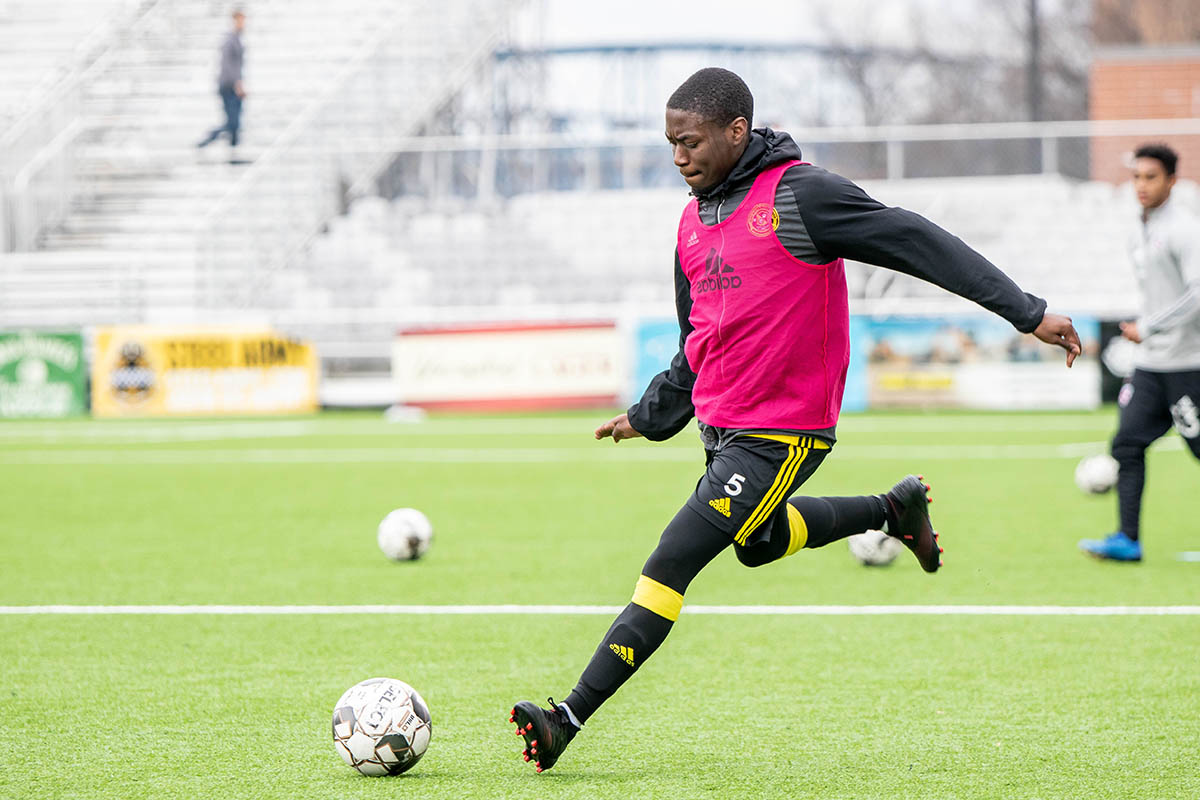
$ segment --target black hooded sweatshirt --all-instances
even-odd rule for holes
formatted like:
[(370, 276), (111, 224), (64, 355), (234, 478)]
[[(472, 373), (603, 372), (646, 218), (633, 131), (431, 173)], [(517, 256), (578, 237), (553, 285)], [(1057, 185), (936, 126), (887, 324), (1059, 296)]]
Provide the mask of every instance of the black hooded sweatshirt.
[[(994, 265), (955, 236), (915, 213), (881, 204), (848, 179), (807, 163), (788, 168), (777, 187), (775, 206), (781, 220), (775, 236), (797, 260), (820, 265), (842, 258), (880, 266), (917, 277), (976, 303), (1006, 319), (1021, 333), (1030, 333), (1041, 323), (1047, 302), (1022, 290)], [(674, 282), (680, 334), (679, 349), (669, 368), (654, 378), (640, 400), (628, 409), (630, 425), (649, 440), (664, 440), (678, 433), (695, 414), (690, 395), (696, 377), (684, 354), (684, 344), (690, 332), (691, 287), (682, 272), (678, 250), (675, 254)], [(801, 151), (789, 134), (765, 128), (753, 130), (746, 150), (723, 183), (696, 194), (700, 220), (711, 226), (730, 216), (746, 196), (759, 173), (785, 162), (801, 159)]]

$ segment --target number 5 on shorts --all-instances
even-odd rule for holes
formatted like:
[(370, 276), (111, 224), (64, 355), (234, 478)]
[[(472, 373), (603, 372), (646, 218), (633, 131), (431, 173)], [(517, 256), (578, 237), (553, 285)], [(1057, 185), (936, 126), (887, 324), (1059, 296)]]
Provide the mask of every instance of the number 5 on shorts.
[(745, 476), (738, 473), (734, 473), (727, 483), (723, 487), (728, 495), (733, 496), (739, 495), (743, 489), (743, 484), (746, 479)]

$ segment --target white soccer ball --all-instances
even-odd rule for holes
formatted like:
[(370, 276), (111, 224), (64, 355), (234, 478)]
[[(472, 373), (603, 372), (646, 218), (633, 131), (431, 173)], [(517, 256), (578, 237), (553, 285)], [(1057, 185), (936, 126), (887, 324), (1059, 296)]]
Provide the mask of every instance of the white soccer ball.
[(427, 705), (416, 690), (402, 681), (388, 678), (372, 678), (357, 684), (345, 692), (335, 706), (332, 719), (332, 734), (335, 747), (344, 762), (365, 776), (399, 775), (413, 767), (427, 750), (431, 736), (431, 720)]
[(866, 566), (884, 566), (893, 562), (904, 549), (903, 543), (897, 539), (877, 530), (869, 530), (863, 533), (847, 537), (847, 541), (850, 552), (857, 561)]
[(433, 531), (430, 521), (422, 512), (412, 508), (400, 508), (389, 513), (378, 526), (377, 537), (378, 546), (388, 558), (399, 561), (419, 559), (427, 551), (432, 541)]
[(1074, 476), (1076, 485), (1082, 492), (1094, 494), (1103, 494), (1108, 492), (1116, 485), (1119, 469), (1119, 463), (1108, 454), (1088, 456), (1082, 459), (1076, 467)]

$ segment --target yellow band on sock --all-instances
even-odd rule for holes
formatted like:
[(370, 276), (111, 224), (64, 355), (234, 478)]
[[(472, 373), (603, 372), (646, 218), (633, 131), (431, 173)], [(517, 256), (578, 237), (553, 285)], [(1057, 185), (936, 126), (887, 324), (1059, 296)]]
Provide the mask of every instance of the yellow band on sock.
[(638, 580), (632, 599), (633, 603), (643, 607), (668, 620), (673, 621), (677, 620), (681, 610), (683, 601), (683, 595), (667, 586), (656, 581), (642, 574)]
[(785, 503), (788, 517), (790, 540), (789, 546), (783, 557), (791, 556), (805, 545), (808, 537), (807, 524), (799, 511), (789, 503)]

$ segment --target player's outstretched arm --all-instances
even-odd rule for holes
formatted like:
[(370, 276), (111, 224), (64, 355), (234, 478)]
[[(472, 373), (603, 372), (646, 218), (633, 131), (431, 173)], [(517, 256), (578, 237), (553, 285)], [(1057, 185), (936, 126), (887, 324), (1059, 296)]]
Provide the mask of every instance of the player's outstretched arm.
[(1081, 345), (1079, 337), (1070, 317), (1050, 313), (1046, 313), (1039, 324), (1031, 334), (1043, 342), (1061, 347), (1067, 352), (1066, 361), (1068, 368), (1072, 366), (1075, 359), (1081, 352)]
[(594, 435), (598, 441), (610, 437), (616, 442), (626, 439), (639, 438), (643, 436), (629, 423), (628, 414), (622, 414), (602, 424), (595, 430)]

